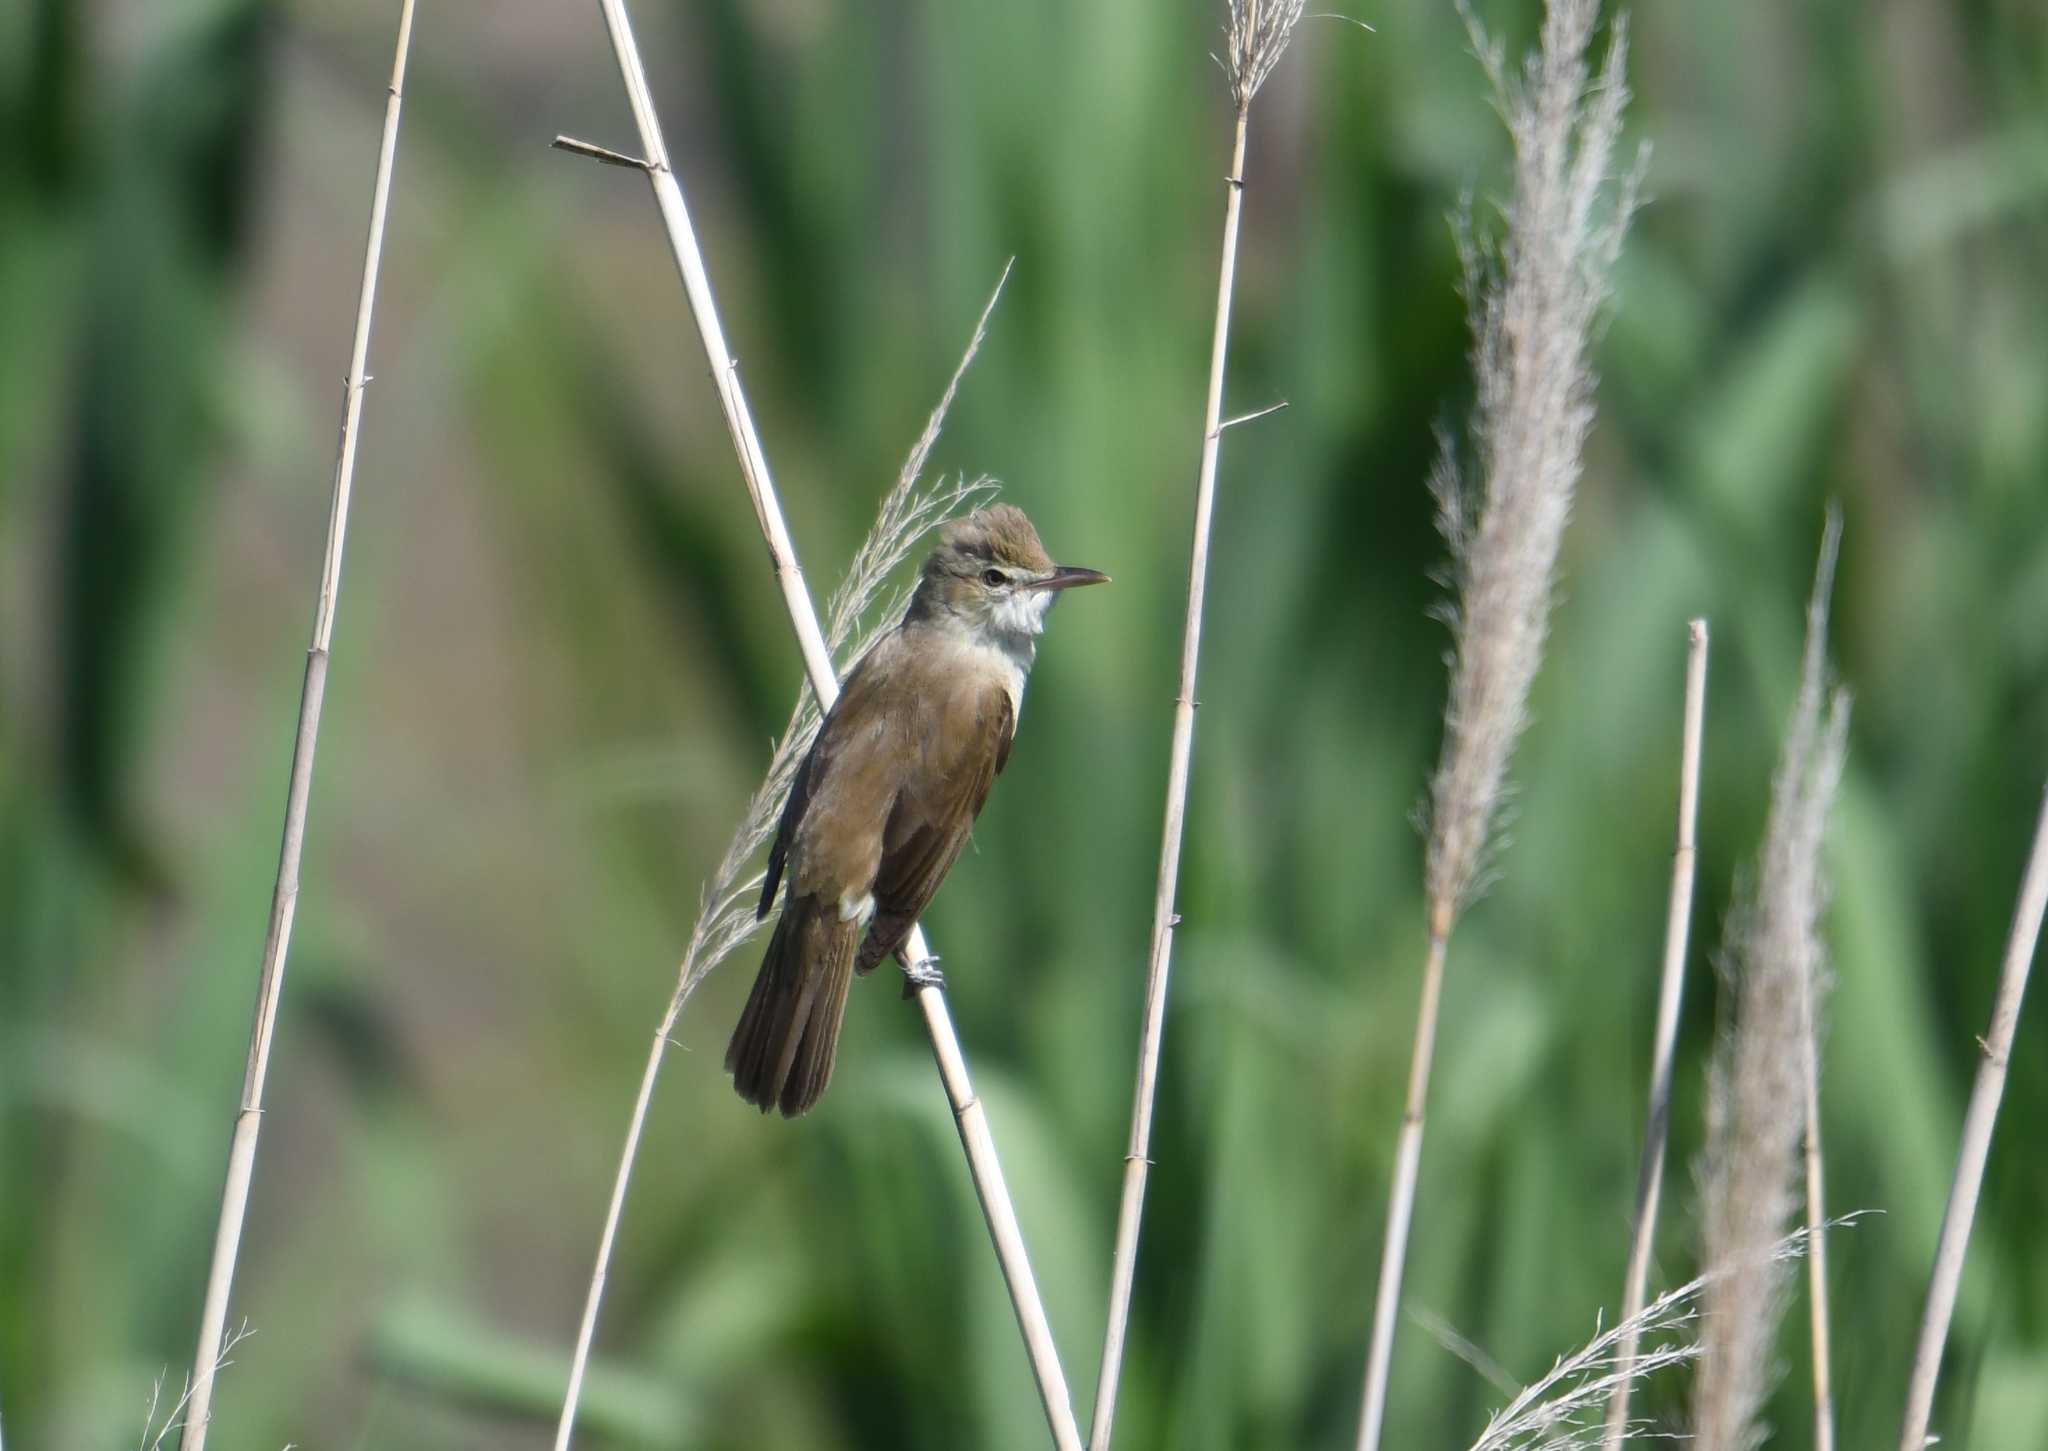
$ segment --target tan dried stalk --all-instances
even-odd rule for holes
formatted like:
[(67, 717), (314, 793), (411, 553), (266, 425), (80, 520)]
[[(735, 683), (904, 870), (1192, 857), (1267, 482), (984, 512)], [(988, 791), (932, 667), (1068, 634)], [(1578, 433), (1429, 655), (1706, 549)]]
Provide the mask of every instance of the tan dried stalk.
[(1162, 1043), (1177, 888), (1193, 742), (1196, 684), (1220, 439), (1225, 427), (1222, 410), (1251, 102), (1284, 51), (1305, 9), (1301, 0), (1232, 0), (1227, 10), (1225, 67), (1235, 108), (1230, 167), (1225, 177), (1225, 207), (1208, 383), (1198, 472), (1179, 684), (1174, 710), (1166, 798), (1133, 1104), (1113, 1258), (1110, 1297), (1090, 1435), (1090, 1451), (1108, 1451), (1125, 1348), (1150, 1157), (1150, 1138)]
[[(569, 147), (644, 170), (660, 210), (675, 263), (690, 304), (746, 488), (764, 538), (813, 691), (826, 711), (839, 691), (835, 668), (797, 562), (763, 451), (716, 308), (715, 300), (683, 194), (671, 167), (653, 101), (623, 0), (598, 0), (641, 142), (643, 157), (631, 159), (573, 142)], [(917, 999), (1024, 1342), (1054, 1442), (1060, 1451), (1080, 1451), (1081, 1441), (1065, 1381), (981, 1100), (974, 1094), (942, 991), (926, 984), (917, 990)], [(920, 927), (913, 927), (904, 944), (904, 958), (915, 965), (933, 957)], [(555, 1444), (567, 1447), (574, 1408), (566, 1406)], [(644, 1088), (650, 1092), (659, 1054), (651, 1053)], [(636, 1146), (637, 1124), (629, 1130), (629, 1151)]]
[(1592, 332), (1636, 197), (1634, 170), (1615, 188), (1609, 171), (1625, 104), (1626, 34), (1617, 20), (1600, 75), (1593, 79), (1585, 61), (1598, 13), (1597, 0), (1549, 0), (1538, 49), (1517, 81), (1468, 9), (1465, 17), (1514, 141), (1513, 187), (1497, 266), (1483, 257), (1467, 231), (1462, 239), (1473, 328), (1477, 400), (1472, 427), (1481, 478), (1476, 503), (1468, 499), (1448, 452), (1433, 481), (1455, 572), (1455, 650), (1442, 755), (1431, 785), (1425, 875), (1428, 942), (1403, 1119), (1397, 1146), (1361, 1408), (1358, 1451), (1377, 1451), (1384, 1419), (1391, 1351), (1419, 1166), (1447, 943), (1460, 911), (1477, 889), (1547, 629), (1556, 558), (1581, 468), (1582, 445), (1593, 416)]
[[(679, 967), (676, 986), (656, 1029), (632, 1109), (587, 1293), (556, 1435), (558, 1451), (570, 1444), (618, 1230), (659, 1068), (686, 1003), (706, 976), (766, 924), (755, 915), (764, 874), (745, 871), (769, 840), (797, 772), (822, 721), (816, 693), (804, 689), (724, 855), (703, 892), (698, 915)], [(1006, 267), (939, 402), (910, 453), (828, 607), (828, 646), (838, 658), (857, 659), (902, 614), (902, 593), (881, 610), (874, 608), (891, 573), (938, 523), (994, 492), (988, 480), (943, 482), (920, 488), (922, 475), (963, 376), (979, 350), (1009, 271)], [(850, 651), (845, 648), (865, 619), (871, 622)]]
[[(1706, 675), (1709, 640), (1706, 620), (1690, 621), (1683, 717), (1677, 829), (1667, 907), (1667, 923), (1645, 1129), (1625, 1280), (1622, 1327), (1635, 1318), (1644, 1305), (1668, 1136), (1671, 1087), (1696, 871), (1696, 831)], [(1617, 1379), (1608, 1404), (1604, 1443), (1608, 1451), (1616, 1451), (1625, 1436), (1633, 1376), (1625, 1373)], [(1636, 1353), (1636, 1336), (1625, 1332), (1619, 1342), (1616, 1367), (1626, 1373)]]
[(274, 886), (243, 1088), (234, 1122), (215, 1241), (183, 1415), (182, 1451), (203, 1451), (210, 1423), (215, 1375), (229, 1343), (225, 1327), (262, 1123), (264, 1094), (297, 899), (309, 796), (333, 632), (364, 391), (370, 330), (386, 220), (414, 8), (413, 0), (401, 0), (393, 65), (385, 109), (344, 399), (329, 521), (289, 777), (279, 862)]
[(2044, 799), (2009, 933), (1988, 1029), (1978, 1043), (1982, 1054), (1962, 1130), (1956, 1166), (1944, 1214), (1913, 1361), (1899, 1445), (1902, 1451), (1920, 1451), (1928, 1443), (1933, 1399), (2002, 1094), (2016, 1027), (2048, 900), (2048, 799)]
[(1830, 1303), (1826, 1273), (1825, 1204), (1819, 1086), (1818, 1005), (1830, 985), (1820, 964), (1808, 979), (1802, 1003), (1804, 1118), (1803, 1148), (1806, 1222), (1811, 1238), (1807, 1260), (1810, 1352), (1814, 1405), (1814, 1451), (1836, 1451), (1830, 1341)]
[(1808, 1120), (1807, 1075), (1825, 965), (1818, 923), (1827, 898), (1822, 849), (1829, 810), (1844, 766), (1849, 709), (1846, 693), (1828, 688), (1826, 658), (1827, 607), (1840, 522), (1830, 515), (1809, 610), (1799, 693), (1773, 782), (1765, 836), (1754, 879), (1731, 920), (1724, 962), (1734, 997), (1734, 1022), (1716, 1052), (1710, 1075), (1708, 1139), (1702, 1165), (1704, 1264), (1718, 1276), (1708, 1294), (1700, 1371), (1694, 1389), (1694, 1436), (1700, 1451), (1752, 1451), (1761, 1438), (1760, 1413), (1772, 1379), (1773, 1346), (1784, 1305), (1785, 1274), (1762, 1253), (1779, 1239), (1798, 1202), (1799, 1147)]

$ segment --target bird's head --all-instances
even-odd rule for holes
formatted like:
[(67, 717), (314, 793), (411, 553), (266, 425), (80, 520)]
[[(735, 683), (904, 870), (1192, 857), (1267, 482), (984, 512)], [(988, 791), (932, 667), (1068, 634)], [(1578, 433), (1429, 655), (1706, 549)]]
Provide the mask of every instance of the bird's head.
[(1055, 564), (1047, 554), (1033, 525), (1019, 508), (999, 502), (942, 525), (936, 545), (925, 564), (911, 609), (912, 617), (948, 617), (977, 633), (1029, 637), (1041, 632), (1048, 609), (1066, 588), (1108, 582), (1109, 576), (1096, 570)]

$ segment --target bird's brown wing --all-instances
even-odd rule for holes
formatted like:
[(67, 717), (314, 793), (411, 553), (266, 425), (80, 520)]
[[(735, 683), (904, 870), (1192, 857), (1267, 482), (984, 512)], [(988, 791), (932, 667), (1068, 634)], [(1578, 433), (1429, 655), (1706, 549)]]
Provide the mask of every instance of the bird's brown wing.
[(757, 920), (765, 919), (773, 906), (795, 832), (805, 813), (821, 766), (821, 755), (826, 739), (822, 725), (793, 781), (782, 811), (768, 857), (761, 894), (757, 904)]
[(882, 857), (874, 885), (875, 914), (854, 966), (863, 973), (897, 949), (926, 908), (965, 845), (994, 780), (1007, 763), (1014, 732), (1014, 715), (1009, 693), (993, 679), (986, 684), (965, 690), (945, 703), (936, 742), (927, 745), (922, 789), (900, 792), (891, 810), (882, 840)]
[(901, 668), (895, 665), (901, 644), (894, 635), (886, 637), (851, 668), (832, 709), (828, 712), (792, 784), (772, 842), (757, 911), (757, 921), (768, 916), (814, 798), (829, 780), (831, 796), (851, 818), (864, 812), (879, 823), (893, 797), (897, 782), (889, 769), (890, 757), (900, 754), (901, 742), (892, 738), (892, 723), (880, 708), (889, 678)]

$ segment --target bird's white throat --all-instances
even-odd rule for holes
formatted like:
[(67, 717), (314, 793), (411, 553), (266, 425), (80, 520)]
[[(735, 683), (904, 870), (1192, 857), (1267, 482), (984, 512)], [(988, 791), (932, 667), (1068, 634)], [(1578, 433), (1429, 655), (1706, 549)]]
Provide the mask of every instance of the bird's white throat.
[(1015, 636), (1021, 639), (1027, 652), (1024, 665), (1028, 670), (1031, 658), (1035, 653), (1035, 637), (1043, 632), (1046, 615), (1057, 597), (1053, 592), (1042, 590), (1008, 592), (993, 600), (989, 615), (990, 628), (1000, 636)]
[(1025, 683), (1035, 660), (1037, 641), (1054, 596), (1044, 591), (1008, 593), (991, 600), (987, 613), (978, 621), (955, 615), (947, 622), (957, 647), (969, 658), (962, 665), (987, 670), (998, 677), (1011, 701), (1013, 731), (1021, 712)]

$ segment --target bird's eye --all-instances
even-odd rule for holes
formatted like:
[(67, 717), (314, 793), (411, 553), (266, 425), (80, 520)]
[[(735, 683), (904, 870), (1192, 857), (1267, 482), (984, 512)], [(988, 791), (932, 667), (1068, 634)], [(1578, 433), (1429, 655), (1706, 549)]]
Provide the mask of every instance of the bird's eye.
[(992, 588), (999, 587), (1007, 583), (1007, 578), (1002, 571), (992, 568), (985, 571), (982, 577), (985, 584)]

